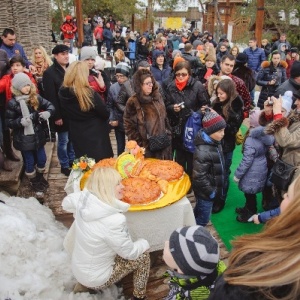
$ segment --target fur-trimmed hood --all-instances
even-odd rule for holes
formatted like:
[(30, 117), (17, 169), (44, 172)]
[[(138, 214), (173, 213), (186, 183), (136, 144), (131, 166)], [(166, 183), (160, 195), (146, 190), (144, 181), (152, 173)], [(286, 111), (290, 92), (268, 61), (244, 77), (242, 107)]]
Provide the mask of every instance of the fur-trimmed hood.
[(271, 119), (272, 120), (268, 120), (266, 117), (265, 111), (261, 111), (261, 114), (259, 116), (258, 123), (262, 126), (264, 127), (271, 123), (272, 123), (273, 120)]
[[(261, 63), (261, 67), (264, 68), (269, 68), (271, 64), (271, 62), (269, 61), (264, 61)], [(288, 63), (287, 65), (286, 61), (281, 60), (278, 66), (280, 66), (286, 69), (288, 67)]]
[(267, 134), (273, 134), (277, 132), (282, 128), (291, 126), (293, 123), (300, 122), (300, 113), (295, 110), (292, 110), (288, 116), (289, 117), (282, 117), (281, 119), (277, 120), (274, 121), (267, 126), (266, 125), (265, 132)]

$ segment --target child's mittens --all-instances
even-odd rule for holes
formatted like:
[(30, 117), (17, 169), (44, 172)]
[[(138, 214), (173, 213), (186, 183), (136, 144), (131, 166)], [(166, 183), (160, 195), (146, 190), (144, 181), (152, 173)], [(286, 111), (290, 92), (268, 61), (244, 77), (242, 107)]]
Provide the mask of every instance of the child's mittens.
[(209, 198), (212, 199), (214, 199), (216, 195), (216, 192), (214, 191), (210, 194)]
[(27, 127), (31, 125), (32, 124), (32, 120), (28, 117), (25, 118), (23, 117), (20, 122), (22, 123), (20, 124), (24, 127)]
[(47, 111), (44, 111), (39, 113), (39, 117), (45, 120), (49, 119), (50, 115), (51, 114)]
[(234, 175), (233, 179), (235, 183), (239, 183), (240, 179), (239, 179), (235, 176)]

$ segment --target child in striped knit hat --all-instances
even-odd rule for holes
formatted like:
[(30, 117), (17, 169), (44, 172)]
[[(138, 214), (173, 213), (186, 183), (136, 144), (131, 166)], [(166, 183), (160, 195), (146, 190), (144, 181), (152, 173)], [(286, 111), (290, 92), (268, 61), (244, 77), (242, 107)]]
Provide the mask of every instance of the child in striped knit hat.
[(169, 241), (166, 241), (163, 256), (164, 261), (172, 270), (167, 270), (167, 276), (170, 276), (169, 286), (171, 287), (168, 295), (164, 300), (203, 300), (209, 297), (211, 288), (212, 288), (217, 277), (225, 271), (226, 267), (224, 262), (219, 260), (219, 248), (218, 243), (204, 227), (200, 226), (186, 226), (188, 227), (179, 228), (171, 234)]

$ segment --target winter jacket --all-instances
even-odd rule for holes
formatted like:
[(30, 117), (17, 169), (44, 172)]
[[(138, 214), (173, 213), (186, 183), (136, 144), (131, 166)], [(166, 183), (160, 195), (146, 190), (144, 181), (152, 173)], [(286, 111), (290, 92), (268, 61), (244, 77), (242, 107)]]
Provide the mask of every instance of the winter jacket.
[(36, 150), (45, 145), (46, 141), (46, 137), (44, 129), (46, 125), (41, 123), (46, 121), (40, 121), (39, 112), (44, 111), (48, 111), (52, 116), (54, 113), (54, 106), (50, 102), (38, 95), (37, 97), (39, 102), (38, 110), (34, 110), (32, 106), (28, 105), (29, 113), (31, 114), (31, 118), (34, 131), (35, 135), (24, 135), (24, 128), (21, 123), (21, 120), (23, 117), (20, 105), (14, 97), (9, 101), (7, 105), (5, 119), (6, 117), (6, 123), (9, 128), (13, 130), (13, 145), (16, 150), (23, 151), (32, 150)]
[(125, 132), (129, 140), (135, 140), (138, 144), (140, 146), (145, 148), (145, 157), (148, 157), (162, 159), (171, 159), (171, 146), (159, 151), (153, 152), (150, 151), (148, 138), (151, 136), (155, 136), (167, 133), (171, 140), (171, 131), (167, 117), (165, 106), (157, 87), (157, 91), (152, 92), (149, 97), (145, 96), (145, 99), (139, 98), (136, 93), (128, 99), (124, 113), (124, 124)]
[(12, 46), (8, 46), (2, 42), (1, 46), (0, 44), (0, 49), (4, 50), (7, 54), (9, 59), (17, 55), (19, 55), (24, 59), (26, 66), (26, 68), (29, 68), (30, 64), (31, 66), (32, 64), (28, 59), (22, 46), (18, 43), (16, 43)]
[[(213, 291), (212, 289), (208, 300), (240, 300), (241, 298), (244, 300), (266, 300), (265, 295), (261, 292), (260, 287), (249, 287), (245, 285), (233, 285), (226, 282), (223, 275), (222, 275), (216, 280), (215, 285)], [(276, 287), (271, 287), (272, 294), (274, 295), (274, 299), (282, 299), (286, 294), (287, 286), (278, 286)]]
[[(204, 64), (204, 67), (199, 70), (198, 73), (198, 78), (201, 83), (204, 84), (208, 81), (206, 80), (208, 79), (204, 78), (208, 70), (208, 69)], [(220, 71), (217, 65), (218, 64), (214, 64), (212, 68), (211, 67), (212, 71), (211, 75), (215, 75), (219, 74), (219, 70)]]
[(66, 116), (69, 121), (69, 136), (74, 148), (76, 157), (80, 157), (86, 155), (89, 157), (94, 158), (97, 163), (101, 159), (113, 157), (113, 153), (109, 136), (109, 127), (108, 123), (109, 113), (103, 101), (97, 93), (93, 92), (93, 98), (91, 99), (95, 106), (88, 111), (82, 111), (80, 108), (79, 103), (74, 93), (68, 88), (62, 87), (59, 91), (59, 97), (62, 111)]
[(243, 121), (243, 103), (239, 95), (232, 101), (230, 109), (229, 107), (228, 117), (226, 119), (225, 117), (222, 110), (222, 104), (221, 102), (213, 103), (212, 108), (226, 120), (227, 125), (225, 129), (225, 133), (224, 137), (221, 142), (222, 146), (223, 152), (226, 153), (232, 152), (235, 148), (236, 142), (236, 135)]
[(149, 50), (147, 44), (143, 45), (139, 42), (138, 44), (137, 42), (137, 59), (142, 60), (147, 60), (147, 59), (149, 55)]
[[(257, 78), (257, 82), (256, 80), (257, 85), (262, 86), (262, 87), (258, 101), (257, 106), (263, 109), (264, 105), (264, 103), (267, 99), (267, 98), (272, 96), (274, 95), (277, 88), (287, 79), (286, 76), (286, 72), (287, 64), (285, 61), (281, 61), (279, 65), (276, 68), (272, 67), (271, 63), (267, 61), (266, 61), (262, 63), (262, 68), (259, 72)], [(273, 85), (269, 85), (268, 83), (275, 78), (277, 82)]]
[(295, 61), (299, 61), (300, 59), (300, 58), (299, 54), (296, 54), (296, 57), (292, 57), (291, 54), (287, 54), (286, 57), (286, 61), (288, 65), (287, 69), (286, 70), (287, 78), (290, 78), (290, 74), (291, 68), (293, 64)]
[(300, 84), (296, 82), (292, 77), (284, 82), (279, 86), (277, 88), (275, 92), (274, 96), (277, 97), (280, 95), (285, 95), (283, 94), (287, 91), (292, 91), (293, 93), (299, 91), (300, 91)]
[(112, 40), (112, 44), (113, 50), (115, 53), (118, 49), (122, 49), (120, 50), (125, 51), (125, 47), (126, 45), (125, 40), (124, 38), (120, 36), (121, 37), (117, 37), (115, 36)]
[(271, 210), (265, 211), (259, 214), (258, 215), (258, 219), (260, 223), (265, 223), (269, 220), (275, 217), (280, 215), (281, 212), (280, 207), (278, 207), (276, 208)]
[(281, 159), (285, 162), (297, 168), (293, 178), (293, 180), (300, 175), (300, 150), (299, 152), (300, 146), (300, 113), (294, 110), (286, 118), (282, 118), (274, 121), (266, 127), (266, 133), (270, 134), (274, 134), (276, 141), (282, 149), (282, 154)]
[(247, 137), (245, 142), (243, 146), (243, 158), (235, 172), (235, 177), (239, 179), (239, 189), (245, 193), (251, 194), (255, 194), (262, 191), (265, 185), (267, 178), (267, 174), (268, 172), (266, 154), (268, 149), (274, 142), (274, 137), (271, 135), (266, 135), (264, 132), (264, 127), (260, 126), (250, 130), (249, 136)]
[(248, 47), (242, 52), (247, 55), (248, 59), (247, 66), (254, 71), (257, 72), (260, 70), (261, 66), (262, 63), (266, 60), (265, 51), (261, 48), (256, 47), (254, 50), (250, 47)]
[(125, 110), (126, 104), (129, 98), (135, 94), (133, 87), (133, 83), (131, 79), (126, 81), (125, 81), (121, 87), (117, 98), (115, 103), (116, 107), (120, 112), (124, 112)]
[(118, 121), (118, 126), (113, 128), (116, 128), (122, 131), (124, 131), (123, 116), (123, 111), (118, 110), (117, 106), (115, 104), (119, 93), (122, 86), (117, 82), (113, 84), (112, 84), (109, 90), (107, 102), (107, 108), (109, 109), (110, 113), (109, 121)]
[[(190, 76), (188, 80), (187, 84), (181, 92), (176, 86), (174, 78), (163, 85), (163, 89), (165, 97), (165, 103), (168, 115), (168, 118), (172, 127), (179, 124), (180, 121), (183, 128), (187, 119), (191, 113), (191, 111), (198, 111), (202, 106), (211, 104), (206, 90), (202, 84), (197, 80)], [(184, 101), (184, 108), (179, 112), (174, 112), (174, 104), (178, 104)], [(179, 143), (183, 143), (180, 139)]]
[(88, 43), (88, 45), (91, 45), (92, 43), (92, 31), (91, 24), (89, 23), (87, 24), (83, 24), (83, 28), (84, 42)]
[[(4, 75), (0, 80), (0, 93), (5, 93), (6, 103), (13, 97), (11, 90), (11, 82), (14, 76), (13, 74), (6, 74), (8, 75)], [(37, 89), (37, 83), (32, 74), (28, 72), (24, 71), (23, 73), (25, 73), (29, 77), (32, 82), (36, 87)]]
[(272, 44), (268, 43), (264, 46), (265, 45), (261, 45), (261, 49), (262, 47), (263, 51), (264, 49), (266, 60), (271, 52), (271, 45)]
[(111, 41), (113, 38), (112, 32), (109, 28), (105, 27), (103, 30), (103, 37), (104, 41)]
[(97, 41), (98, 37), (97, 39), (98, 36), (102, 42), (103, 40), (103, 27), (101, 27), (97, 26), (94, 30), (94, 36)]
[(283, 43), (286, 44), (287, 49), (291, 49), (291, 46), (289, 42), (285, 40), (286, 41), (282, 41), (278, 40), (272, 45), (271, 52), (272, 52), (276, 50), (278, 50), (278, 48), (279, 44)]
[(63, 33), (64, 37), (64, 39), (74, 39), (77, 28), (73, 22), (64, 22), (61, 26), (60, 28)]
[(243, 64), (237, 63), (236, 63), (233, 70), (232, 74), (237, 77), (244, 81), (245, 85), (247, 88), (250, 93), (255, 87), (256, 83), (255, 72)]
[(226, 267), (223, 261), (219, 261), (215, 270), (209, 276), (197, 277), (193, 276), (189, 276), (182, 274), (176, 273), (178, 272), (168, 270), (166, 276), (170, 277), (169, 283), (170, 289), (168, 296), (163, 300), (183, 300), (187, 299), (192, 300), (203, 300), (207, 299), (210, 293), (210, 290), (213, 285), (216, 278), (220, 275), (225, 271)]
[(225, 171), (225, 165), (223, 153), (221, 143), (216, 141), (212, 139), (202, 130), (200, 130), (197, 135), (194, 142), (196, 148), (194, 153), (193, 172), (193, 176), (192, 185), (195, 196), (198, 198), (209, 201), (213, 201), (216, 199), (223, 198), (224, 191)]
[(204, 67), (200, 60), (197, 56), (193, 56), (191, 53), (183, 52), (182, 57), (187, 61), (189, 61), (192, 71), (193, 76), (196, 77), (197, 77), (199, 71)]
[[(158, 50), (154, 50), (152, 56), (153, 54), (153, 62), (151, 68), (151, 72), (153, 75), (156, 81), (161, 85), (164, 80), (167, 79), (170, 74), (172, 70), (170, 66), (169, 66), (163, 51)], [(158, 66), (156, 62), (157, 57), (162, 54), (164, 55), (164, 60), (163, 67), (161, 70)]]
[(60, 126), (55, 125), (55, 132), (65, 132), (69, 129), (68, 125), (68, 121), (66, 117), (62, 115), (61, 108), (61, 104), (58, 95), (59, 90), (63, 82), (65, 73), (65, 69), (57, 62), (55, 58), (53, 60), (53, 64), (44, 72), (43, 76), (43, 80), (44, 94), (45, 98), (53, 104), (55, 108), (55, 113), (53, 117), (54, 121), (62, 119), (64, 124)]
[(85, 189), (83, 191), (70, 194), (64, 198), (62, 205), (63, 209), (74, 214), (75, 221), (75, 230), (76, 232), (74, 249), (72, 255), (72, 271), (77, 281), (88, 287), (96, 287), (105, 284), (111, 276), (113, 270), (116, 254), (127, 260), (135, 260), (144, 252), (149, 248), (148, 241), (141, 239), (133, 242), (128, 232), (126, 223), (126, 219), (123, 213), (128, 210), (129, 205), (116, 199), (114, 207), (109, 205), (102, 201)]

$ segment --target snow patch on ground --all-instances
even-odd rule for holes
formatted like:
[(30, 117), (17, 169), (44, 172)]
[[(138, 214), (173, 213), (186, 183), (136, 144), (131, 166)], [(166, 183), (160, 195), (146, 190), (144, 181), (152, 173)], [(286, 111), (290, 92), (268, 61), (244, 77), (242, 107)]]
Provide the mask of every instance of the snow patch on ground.
[(95, 295), (84, 293), (74, 295), (72, 291), (76, 281), (72, 274), (70, 258), (63, 247), (63, 240), (67, 232), (67, 230), (60, 222), (56, 221), (52, 211), (48, 208), (42, 205), (34, 198), (27, 199), (16, 197), (9, 197), (0, 192), (0, 200), (4, 200), (6, 204), (0, 203), (0, 299), (21, 300), (78, 300), (83, 299), (96, 300), (100, 299), (107, 300), (125, 299), (121, 294), (121, 290), (115, 286)]

